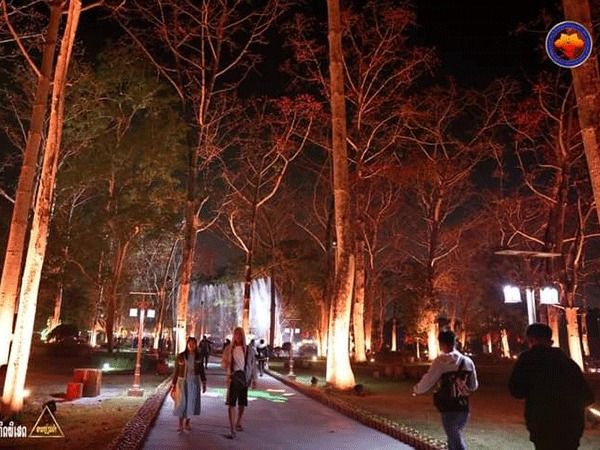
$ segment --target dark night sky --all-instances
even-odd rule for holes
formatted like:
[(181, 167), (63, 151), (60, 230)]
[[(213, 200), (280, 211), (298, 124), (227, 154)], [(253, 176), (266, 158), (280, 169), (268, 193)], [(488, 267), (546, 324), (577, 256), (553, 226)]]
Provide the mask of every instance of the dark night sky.
[(479, 87), (488, 83), (495, 78), (510, 75), (517, 76), (550, 66), (539, 49), (545, 38), (545, 33), (529, 31), (515, 34), (519, 24), (531, 24), (544, 8), (556, 11), (555, 2), (544, 0), (508, 0), (500, 2), (465, 0), (416, 0), (418, 27), (416, 37), (420, 44), (436, 47), (441, 60), (440, 72), (455, 77), (461, 84)]

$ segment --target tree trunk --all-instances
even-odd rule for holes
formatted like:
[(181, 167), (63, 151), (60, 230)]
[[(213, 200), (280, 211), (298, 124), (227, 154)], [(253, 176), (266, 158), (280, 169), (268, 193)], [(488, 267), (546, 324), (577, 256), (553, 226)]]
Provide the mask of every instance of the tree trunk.
[(385, 344), (384, 341), (384, 334), (385, 312), (383, 294), (380, 290), (378, 293), (379, 303), (379, 312), (376, 326), (377, 330), (376, 336), (377, 334), (378, 341), (375, 348), (380, 349), (378, 350), (383, 350)]
[(560, 346), (559, 322), (560, 314), (560, 310), (554, 306), (548, 305), (547, 307), (548, 325), (552, 330), (552, 334), (553, 346), (559, 348)]
[(488, 354), (492, 355), (493, 353), (492, 332), (488, 332), (486, 335), (486, 343)]
[(136, 232), (124, 242), (119, 241), (117, 245), (117, 249), (113, 266), (112, 281), (110, 287), (110, 291), (108, 295), (107, 304), (106, 330), (107, 342), (107, 350), (110, 354), (113, 351), (114, 341), (115, 315), (116, 317), (118, 302), (118, 291), (126, 257), (127, 257), (128, 248), (132, 240), (139, 232), (139, 228), (136, 228)]
[(332, 151), (334, 210), (337, 250), (334, 290), (332, 298), (326, 376), (327, 382), (337, 389), (349, 389), (355, 385), (354, 375), (351, 368), (348, 347), (350, 316), (354, 283), (354, 260), (350, 221), (350, 205), (346, 133), (346, 119), (342, 44), (341, 39), (341, 24), (339, 0), (327, 0), (328, 14), (329, 61), (330, 71), (330, 96), (332, 120)]
[(320, 356), (325, 357), (327, 354), (327, 343), (329, 323), (328, 324), (329, 314), (329, 309), (327, 303), (324, 298), (320, 304), (320, 331), (321, 341)]
[(365, 257), (364, 240), (358, 239), (356, 246), (356, 259), (355, 278), (353, 314), (354, 348), (354, 358), (356, 362), (366, 362), (365, 327)]
[(275, 269), (274, 265), (271, 269), (270, 282), (270, 319), (269, 342), (270, 346), (274, 348), (275, 338), (276, 312), (276, 296), (275, 273)]
[[(586, 156), (594, 197), (596, 205), (600, 205), (600, 95), (600, 77), (596, 52), (592, 52), (588, 60), (580, 66), (571, 70), (575, 94), (577, 99), (578, 113), (582, 139)], [(563, 0), (563, 6), (566, 20), (572, 20), (580, 23), (593, 35), (590, 5), (588, 0)], [(600, 208), (596, 208), (597, 215), (600, 222)]]
[(397, 350), (397, 320), (395, 316), (392, 318), (391, 339), (391, 347), (390, 347), (392, 352), (396, 352)]
[(60, 269), (59, 278), (55, 300), (55, 304), (50, 329), (54, 328), (60, 324), (60, 318), (62, 306), (63, 295), (66, 263), (69, 256), (71, 233), (71, 227), (72, 219), (76, 205), (77, 197), (74, 197), (71, 203), (67, 220), (66, 229), (65, 244), (62, 250), (62, 259), (60, 263)]
[(242, 327), (247, 335), (250, 333), (250, 297), (251, 293), (252, 273), (252, 250), (250, 249), (246, 253), (245, 267), (244, 288), (243, 300), (242, 323)]
[(196, 213), (196, 176), (198, 168), (198, 152), (196, 148), (190, 147), (189, 153), (187, 185), (187, 192), (185, 216), (184, 242), (183, 246), (179, 296), (177, 304), (176, 317), (176, 333), (175, 352), (178, 353), (185, 350), (187, 329), (187, 314), (189, 299), (191, 279), (192, 275), (196, 241), (195, 215)]
[(590, 352), (588, 335), (587, 320), (587, 310), (584, 308), (581, 315), (581, 342), (583, 350), (583, 354), (586, 358), (590, 356)]
[(510, 350), (507, 330), (503, 328), (501, 331), (501, 338), (502, 352), (502, 356), (505, 358), (510, 358)]
[(367, 284), (368, 287), (366, 292), (365, 301), (365, 318), (364, 323), (365, 345), (366, 350), (373, 352), (372, 341), (373, 324), (374, 308), (374, 300), (373, 296), (374, 290), (370, 281)]
[(438, 335), (438, 327), (436, 319), (436, 313), (432, 311), (427, 311), (427, 324), (428, 346), (428, 360), (433, 361), (439, 354), (439, 345), (437, 337)]
[(568, 344), (570, 357), (578, 364), (582, 371), (585, 370), (583, 362), (579, 332), (577, 316), (578, 307), (565, 307), (565, 313), (567, 325)]
[(57, 39), (62, 14), (61, 1), (49, 1), (50, 15), (48, 28), (46, 33), (44, 51), (32, 111), (29, 129), (17, 186), (0, 284), (0, 366), (7, 364), (12, 332), (24, 251), (28, 225), (29, 212), (32, 205), (36, 169), (44, 124), (45, 120)]
[[(246, 334), (250, 334), (250, 303), (252, 276), (252, 265), (254, 253), (255, 240), (259, 197), (260, 193), (260, 188), (262, 184), (262, 177), (259, 177), (254, 191), (251, 218), (251, 233), (248, 247), (246, 252), (243, 306), (242, 326)], [(264, 165), (264, 159), (259, 172), (262, 173)]]
[(50, 119), (44, 155), (31, 230), (23, 274), (23, 283), (21, 288), (13, 346), (9, 359), (3, 395), (3, 401), (13, 412), (20, 411), (23, 405), (24, 387), (28, 364), (42, 268), (45, 256), (58, 160), (62, 134), (64, 111), (64, 99), (68, 68), (70, 60), (81, 9), (81, 1), (72, 0), (69, 5), (66, 27), (62, 40), (54, 76)]

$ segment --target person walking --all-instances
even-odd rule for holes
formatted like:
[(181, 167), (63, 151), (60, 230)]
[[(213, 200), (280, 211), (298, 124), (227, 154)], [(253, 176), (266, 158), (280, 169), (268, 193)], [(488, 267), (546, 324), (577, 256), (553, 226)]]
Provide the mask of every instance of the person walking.
[(526, 334), (529, 349), (520, 354), (510, 377), (508, 387), (513, 397), (525, 400), (525, 416), (526, 426), (530, 434), (530, 441), (534, 443), (536, 450), (577, 450), (584, 428), (585, 408), (594, 402), (594, 395), (586, 381), (578, 365), (560, 349), (552, 347), (552, 330), (548, 325), (535, 323), (528, 326)]
[[(248, 388), (250, 385), (254, 389), (256, 385), (256, 356), (252, 345), (246, 345), (246, 340), (243, 328), (238, 327), (234, 330), (231, 344), (225, 348), (222, 358), (222, 366), (225, 370), (226, 374), (226, 381), (228, 388), (226, 398), (226, 405), (228, 405), (228, 414), (230, 429), (230, 433), (226, 437), (230, 439), (236, 439), (236, 431), (243, 431), (242, 420), (245, 407), (248, 405)], [(234, 410), (237, 404), (238, 410), (237, 418), (234, 425)]]
[(211, 351), (211, 342), (208, 340), (206, 335), (205, 334), (200, 342), (200, 352), (202, 363), (206, 369), (207, 367), (208, 369), (208, 363)]
[(413, 395), (423, 395), (435, 386), (438, 386), (433, 398), (435, 406), (441, 414), (442, 423), (447, 436), (448, 450), (466, 450), (466, 445), (462, 436), (462, 432), (466, 425), (469, 417), (469, 394), (478, 389), (478, 383), (475, 365), (470, 358), (460, 353), (456, 348), (456, 335), (451, 331), (443, 331), (439, 333), (438, 340), (441, 353), (432, 363), (428, 371), (413, 389)]
[(259, 375), (261, 377), (263, 376), (266, 362), (268, 357), (268, 350), (267, 345), (264, 339), (260, 339), (257, 348), (257, 355)]
[(175, 368), (172, 381), (171, 395), (175, 403), (173, 414), (179, 418), (179, 425), (176, 431), (191, 430), (190, 420), (192, 415), (200, 415), (201, 400), (200, 387), (201, 385), (202, 393), (206, 392), (206, 377), (200, 354), (198, 350), (197, 341), (195, 337), (188, 337), (185, 351), (177, 355), (175, 363)]

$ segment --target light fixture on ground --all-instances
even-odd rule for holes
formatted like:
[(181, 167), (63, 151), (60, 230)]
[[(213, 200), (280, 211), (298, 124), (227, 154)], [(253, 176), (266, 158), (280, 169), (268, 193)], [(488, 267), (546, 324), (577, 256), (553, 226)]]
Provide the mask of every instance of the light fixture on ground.
[(136, 360), (133, 385), (128, 391), (128, 396), (140, 397), (144, 395), (144, 389), (141, 388), (141, 361), (142, 345), (144, 325), (144, 319), (147, 312), (149, 318), (153, 318), (155, 313), (153, 309), (149, 308), (150, 304), (146, 300), (146, 296), (152, 296), (157, 295), (156, 293), (140, 292), (130, 292), (130, 295), (136, 295), (141, 296), (141, 301), (138, 302), (136, 308), (130, 308), (129, 313), (130, 317), (139, 317), (138, 334), (138, 340)]

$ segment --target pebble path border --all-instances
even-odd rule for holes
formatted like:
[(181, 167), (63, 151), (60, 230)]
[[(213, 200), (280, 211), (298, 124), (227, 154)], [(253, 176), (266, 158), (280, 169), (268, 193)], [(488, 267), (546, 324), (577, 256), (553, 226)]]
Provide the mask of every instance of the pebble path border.
[(166, 379), (156, 388), (155, 392), (148, 397), (136, 413), (123, 428), (120, 433), (111, 443), (107, 448), (109, 450), (135, 450), (140, 449), (158, 414), (171, 385), (171, 377)]
[(390, 419), (367, 411), (344, 402), (331, 396), (316, 388), (309, 387), (297, 382), (293, 381), (278, 373), (270, 370), (264, 369), (268, 374), (285, 384), (307, 396), (369, 427), (384, 433), (408, 445), (412, 446), (417, 450), (447, 450), (447, 445), (445, 442), (429, 437), (410, 427), (396, 423)]

